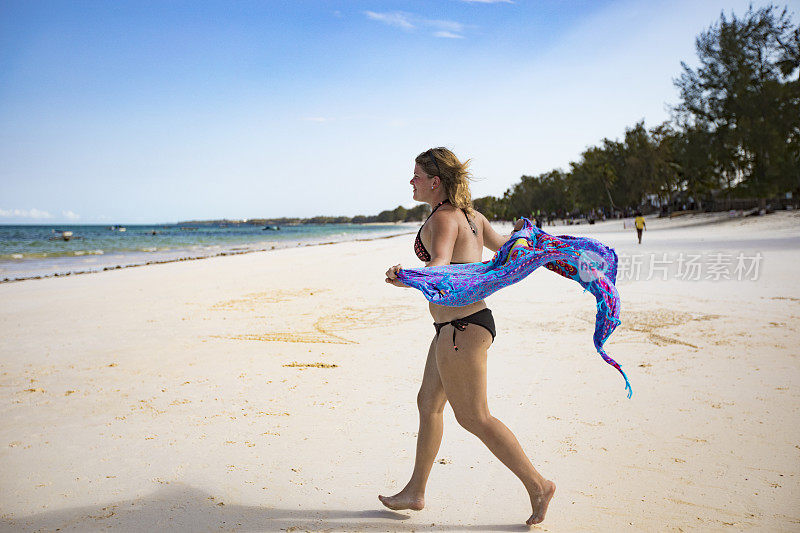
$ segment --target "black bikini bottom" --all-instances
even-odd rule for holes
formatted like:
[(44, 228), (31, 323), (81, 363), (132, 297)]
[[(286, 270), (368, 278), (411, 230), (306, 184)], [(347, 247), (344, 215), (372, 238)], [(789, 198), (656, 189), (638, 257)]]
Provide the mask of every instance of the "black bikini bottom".
[(442, 327), (449, 324), (454, 327), (453, 334), (453, 341), (454, 349), (458, 352), (458, 347), (455, 339), (456, 335), (456, 331), (465, 331), (467, 324), (474, 324), (482, 327), (486, 329), (492, 334), (492, 342), (496, 336), (496, 332), (494, 320), (490, 309), (486, 308), (462, 318), (456, 319), (449, 322), (434, 323), (437, 337)]

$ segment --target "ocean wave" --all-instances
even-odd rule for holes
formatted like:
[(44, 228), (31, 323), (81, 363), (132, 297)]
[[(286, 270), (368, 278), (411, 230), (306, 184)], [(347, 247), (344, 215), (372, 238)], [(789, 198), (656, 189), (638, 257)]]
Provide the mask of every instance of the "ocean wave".
[(13, 253), (0, 255), (0, 261), (5, 260), (37, 260), (41, 259), (56, 260), (60, 258), (80, 257), (87, 255), (104, 255), (104, 250), (100, 249), (96, 249), (94, 250), (78, 250), (54, 253), (50, 252)]

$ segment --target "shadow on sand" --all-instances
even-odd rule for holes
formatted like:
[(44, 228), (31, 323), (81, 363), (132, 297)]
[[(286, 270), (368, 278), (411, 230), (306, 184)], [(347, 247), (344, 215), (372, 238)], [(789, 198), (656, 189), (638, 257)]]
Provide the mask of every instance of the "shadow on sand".
[(147, 496), (120, 501), (104, 505), (77, 507), (48, 511), (26, 517), (3, 518), (0, 522), (0, 531), (86, 531), (113, 530), (137, 532), (170, 531), (312, 531), (345, 531), (364, 530), (387, 531), (529, 531), (526, 526), (509, 524), (469, 526), (437, 523), (432, 515), (423, 525), (418, 522), (404, 523), (410, 515), (384, 510), (291, 509), (234, 505), (225, 503), (205, 492), (176, 481)]

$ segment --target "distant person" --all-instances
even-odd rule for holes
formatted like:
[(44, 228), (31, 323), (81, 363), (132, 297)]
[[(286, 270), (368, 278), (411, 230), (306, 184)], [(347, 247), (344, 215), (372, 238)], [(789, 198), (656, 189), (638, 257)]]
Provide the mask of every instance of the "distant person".
[(638, 238), (638, 244), (641, 244), (642, 238), (642, 234), (646, 227), (645, 220), (641, 213), (642, 212), (637, 212), (636, 217), (634, 221), (634, 225), (636, 229)]
[[(434, 321), (435, 334), (429, 348), (424, 372), (417, 400), (420, 423), (417, 438), (415, 464), (409, 481), (399, 493), (393, 496), (379, 496), (380, 501), (392, 510), (423, 509), (426, 484), (443, 437), (443, 410), (448, 401), (459, 423), (483, 442), (495, 456), (521, 480), (530, 498), (532, 513), (525, 523), (529, 525), (542, 522), (555, 489), (555, 484), (542, 476), (531, 463), (511, 430), (489, 412), (487, 397), (487, 352), (496, 334), (494, 318), (483, 299), (461, 307), (450, 307), (429, 303), (429, 310)], [(413, 188), (413, 199), (430, 205), (433, 211), (418, 232), (414, 247), (417, 257), (429, 267), (481, 261), (483, 246), (495, 252), (506, 243), (510, 236), (501, 236), (490, 225), (487, 219), (473, 208), (469, 186), (468, 163), (463, 163), (447, 148), (433, 148), (416, 156), (413, 177), (410, 182)], [(395, 265), (386, 271), (386, 282), (398, 287), (408, 287), (396, 278), (401, 265)], [(515, 226), (515, 232), (524, 227), (521, 219)]]

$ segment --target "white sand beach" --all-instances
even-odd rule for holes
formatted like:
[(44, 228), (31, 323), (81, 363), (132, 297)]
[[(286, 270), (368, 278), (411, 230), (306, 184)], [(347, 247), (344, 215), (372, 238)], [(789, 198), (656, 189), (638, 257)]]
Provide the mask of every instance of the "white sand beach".
[[(445, 437), (429, 482), (424, 511), (395, 513), (382, 507), (376, 494), (392, 494), (404, 486), (413, 464), (417, 425), (416, 396), (433, 327), (421, 293), (384, 284), (383, 273), (391, 265), (420, 266), (412, 251), (413, 235), (155, 265), (83, 275), (0, 284), (0, 531), (523, 531), (531, 509), (521, 483), (445, 410)], [(622, 377), (593, 350), (594, 298), (576, 284), (545, 269), (487, 299), (499, 330), (489, 354), (489, 404), (493, 414), (513, 430), (537, 469), (559, 486), (543, 524), (533, 529), (548, 531), (800, 531), (800, 213), (793, 211), (733, 220), (722, 214), (648, 220), (642, 245), (620, 221), (545, 229), (549, 233), (591, 235), (616, 248), (620, 258), (621, 323), (605, 349), (627, 371), (635, 395), (627, 400)]]

